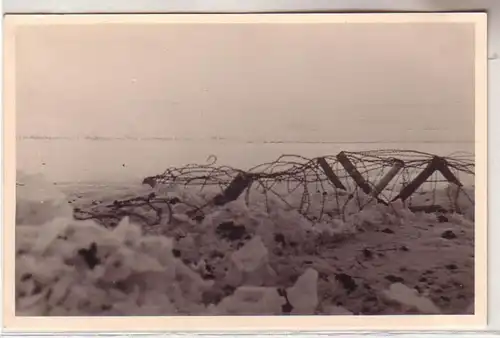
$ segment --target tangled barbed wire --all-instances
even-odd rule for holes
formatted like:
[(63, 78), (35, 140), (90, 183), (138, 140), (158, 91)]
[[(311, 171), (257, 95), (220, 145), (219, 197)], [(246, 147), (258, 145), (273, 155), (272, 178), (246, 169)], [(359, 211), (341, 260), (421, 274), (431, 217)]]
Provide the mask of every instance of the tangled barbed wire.
[(157, 218), (146, 222), (150, 225), (162, 221), (161, 214), (166, 211), (171, 221), (171, 203), (183, 203), (190, 206), (189, 215), (196, 219), (202, 219), (205, 207), (220, 206), (237, 199), (242, 195), (249, 206), (252, 202), (263, 203), (268, 211), (277, 203), (287, 208), (294, 209), (312, 222), (322, 221), (326, 216), (331, 218), (344, 217), (347, 205), (354, 201), (359, 211), (374, 201), (388, 205), (399, 198), (412, 209), (418, 211), (442, 211), (463, 212), (474, 207), (473, 195), (474, 179), (474, 158), (472, 154), (458, 153), (443, 157), (419, 151), (391, 149), (358, 152), (341, 152), (337, 155), (309, 158), (298, 155), (285, 154), (273, 161), (244, 170), (217, 164), (217, 156), (211, 155), (205, 164), (190, 164), (180, 167), (167, 168), (162, 174), (146, 177), (142, 183), (150, 185), (156, 192), (161, 191), (161, 187), (172, 186), (187, 188), (199, 192), (212, 189), (213, 195), (208, 194), (202, 203), (191, 204), (186, 199), (159, 197), (157, 193), (124, 201), (117, 201), (104, 212), (87, 212), (88, 218), (118, 218), (130, 212), (131, 205), (149, 206)]

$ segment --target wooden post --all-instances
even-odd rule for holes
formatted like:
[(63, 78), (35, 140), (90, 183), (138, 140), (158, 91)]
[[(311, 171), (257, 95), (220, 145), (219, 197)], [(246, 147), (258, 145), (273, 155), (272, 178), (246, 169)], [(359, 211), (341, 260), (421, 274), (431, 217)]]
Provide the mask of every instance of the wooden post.
[(383, 177), (375, 187), (373, 190), (372, 195), (374, 197), (378, 197), (378, 196), (389, 183), (399, 172), (404, 166), (404, 162), (398, 159), (395, 159), (395, 162), (393, 166), (389, 172)]
[(150, 186), (151, 188), (155, 188), (155, 187), (157, 184), (157, 176), (151, 176), (144, 178), (144, 180), (142, 182), (143, 185), (146, 184)]
[(337, 155), (337, 159), (342, 165), (349, 174), (360, 188), (362, 189), (364, 193), (368, 194), (368, 195), (372, 193), (372, 191), (371, 187), (361, 174), (352, 163), (348, 158), (344, 152), (342, 151)]
[(213, 201), (213, 204), (220, 206), (237, 199), (245, 189), (249, 187), (253, 180), (253, 176), (243, 173), (239, 173), (228, 186), (223, 193), (216, 196)]
[(437, 163), (437, 170), (439, 170), (444, 177), (451, 183), (453, 183), (459, 187), (463, 186), (456, 176), (451, 172), (445, 159), (439, 157), (439, 161)]
[(345, 186), (344, 186), (340, 180), (335, 174), (331, 168), (323, 157), (321, 157), (316, 160), (330, 181), (335, 187), (339, 189), (346, 190)]
[(439, 157), (435, 156), (423, 171), (412, 181), (405, 187), (401, 191), (393, 200), (394, 201), (398, 199), (405, 200), (410, 196), (437, 170), (441, 159)]

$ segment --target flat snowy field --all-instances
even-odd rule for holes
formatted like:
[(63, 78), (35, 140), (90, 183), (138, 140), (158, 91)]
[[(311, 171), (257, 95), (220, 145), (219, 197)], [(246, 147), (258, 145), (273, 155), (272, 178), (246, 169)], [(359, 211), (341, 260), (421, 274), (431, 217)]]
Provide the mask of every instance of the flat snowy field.
[[(399, 202), (387, 206), (370, 202), (365, 195), (347, 202), (346, 196), (340, 196), (346, 208), (313, 223), (275, 198), (264, 199), (253, 196), (248, 206), (243, 196), (225, 205), (205, 207), (203, 216), (193, 217), (189, 212), (191, 204), (202, 204), (202, 198), (209, 199), (216, 193), (174, 188), (163, 191), (136, 184), (113, 186), (52, 185), (38, 177), (22, 176), (18, 179), (16, 221), (16, 310), (18, 315), (245, 315), (273, 315), (306, 314), (332, 315), (455, 314), (473, 314), (474, 292), (474, 238), (473, 201), (462, 197), (459, 202), (463, 214), (413, 212)], [(156, 224), (145, 225), (144, 221), (159, 215), (143, 206), (127, 207), (142, 217), (129, 216), (114, 224), (108, 220), (98, 223), (91, 219), (78, 221), (73, 218), (73, 207), (84, 216), (86, 211), (108, 212), (113, 201), (147, 195), (153, 192), (170, 200), (171, 205), (156, 203), (163, 216)], [(445, 189), (439, 192), (444, 205), (449, 192)], [(368, 201), (362, 209), (354, 200)], [(419, 198), (427, 202), (431, 195), (421, 194)]]

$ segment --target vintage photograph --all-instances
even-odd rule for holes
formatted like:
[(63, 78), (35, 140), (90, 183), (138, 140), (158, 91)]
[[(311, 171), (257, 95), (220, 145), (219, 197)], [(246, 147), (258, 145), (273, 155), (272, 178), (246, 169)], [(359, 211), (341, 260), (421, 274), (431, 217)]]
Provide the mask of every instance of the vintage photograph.
[(306, 20), (302, 23), (256, 14), (253, 20), (211, 20), (209, 14), (198, 20), (71, 23), (17, 25), (14, 31), (15, 76), (15, 316), (274, 316), (473, 315), (475, 300), (475, 237), (476, 231), (475, 176), (477, 140), (476, 129), (476, 27), (473, 22), (446, 20), (438, 21), (350, 22), (346, 20)]

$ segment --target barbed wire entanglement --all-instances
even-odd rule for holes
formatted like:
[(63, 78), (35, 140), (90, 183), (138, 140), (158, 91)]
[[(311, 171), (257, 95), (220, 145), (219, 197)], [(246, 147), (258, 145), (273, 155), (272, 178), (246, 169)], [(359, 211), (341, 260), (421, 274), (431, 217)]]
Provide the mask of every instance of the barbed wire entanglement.
[[(190, 164), (180, 167), (169, 168), (162, 174), (145, 178), (142, 183), (150, 185), (155, 190), (150, 195), (115, 202), (98, 209), (80, 210), (75, 214), (78, 219), (108, 220), (107, 224), (117, 224), (120, 218), (127, 215), (133, 215), (148, 225), (172, 222), (172, 205), (183, 204), (186, 208), (186, 214), (194, 220), (202, 220), (208, 208), (221, 206), (238, 199), (243, 199), (248, 206), (263, 205), (269, 213), (276, 204), (288, 209), (294, 209), (311, 222), (317, 222), (329, 219), (345, 217), (347, 206), (354, 203), (359, 211), (369, 204), (378, 203), (389, 205), (399, 200), (411, 210), (417, 212), (450, 212), (473, 215), (474, 205), (474, 156), (466, 153), (455, 153), (446, 157), (410, 150), (377, 150), (360, 152), (341, 152), (337, 155), (309, 158), (297, 155), (282, 155), (274, 161), (256, 166), (247, 170), (217, 165), (217, 158), (212, 155), (212, 161), (206, 164)], [(198, 196), (193, 201), (177, 189), (186, 189)], [(167, 194), (175, 190), (177, 194)]]

